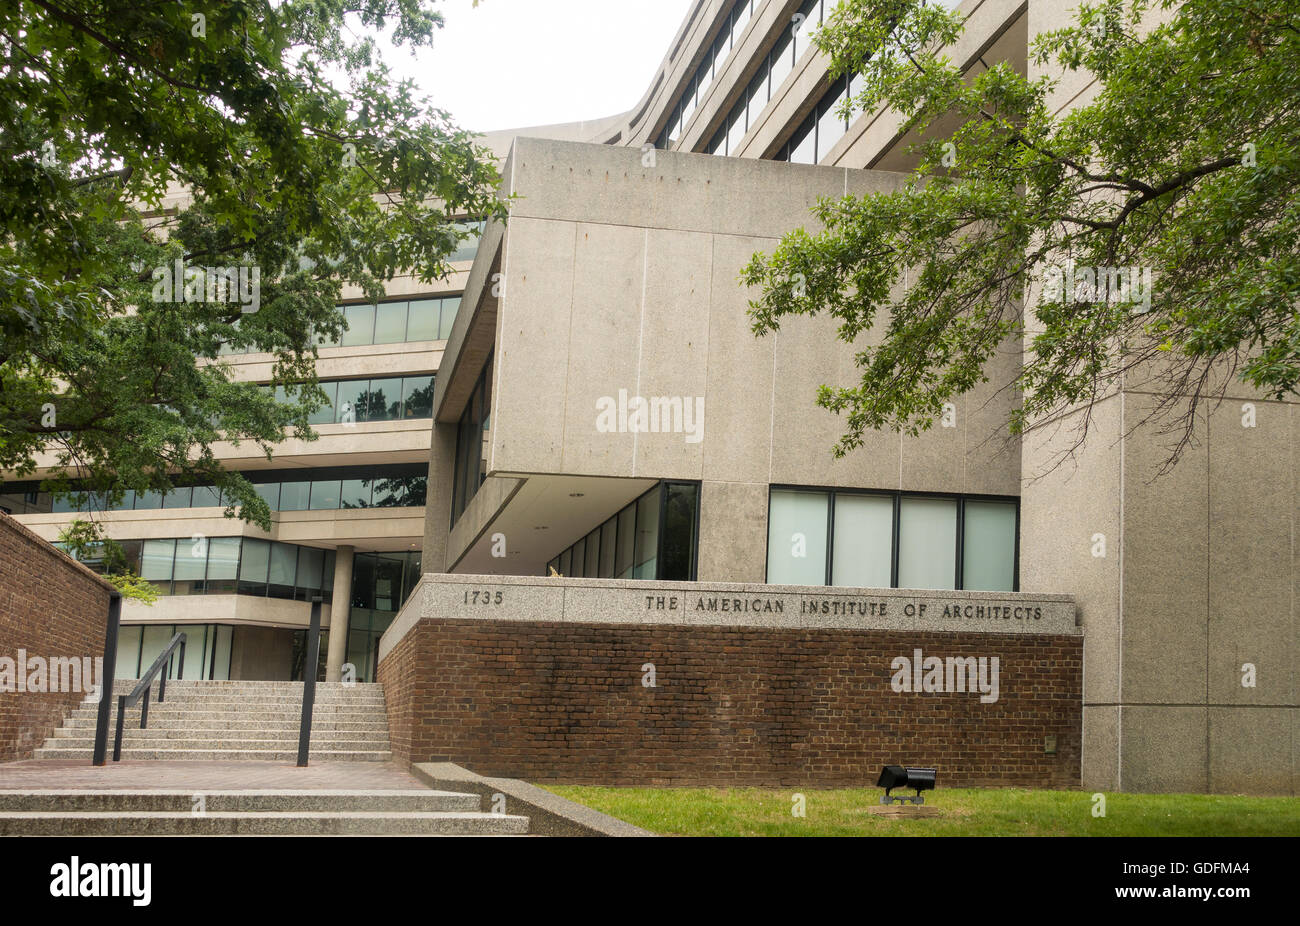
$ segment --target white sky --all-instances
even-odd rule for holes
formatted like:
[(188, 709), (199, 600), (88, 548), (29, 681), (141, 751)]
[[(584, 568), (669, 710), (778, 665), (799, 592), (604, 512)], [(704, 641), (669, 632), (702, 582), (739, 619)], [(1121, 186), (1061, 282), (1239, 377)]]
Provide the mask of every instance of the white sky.
[(435, 34), (433, 50), (423, 49), (415, 59), (408, 48), (392, 49), (384, 58), (396, 75), (413, 78), (435, 107), (449, 111), (461, 127), (479, 132), (600, 118), (629, 110), (642, 98), (685, 15), (691, 0), (482, 0), (476, 9), (470, 0), (442, 0), (437, 5), (447, 24)]

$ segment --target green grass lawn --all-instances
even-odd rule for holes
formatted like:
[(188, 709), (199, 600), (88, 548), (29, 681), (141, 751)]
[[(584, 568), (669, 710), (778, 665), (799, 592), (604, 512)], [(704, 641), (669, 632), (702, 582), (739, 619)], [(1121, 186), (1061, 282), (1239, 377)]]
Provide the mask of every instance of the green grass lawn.
[(1300, 798), (1173, 794), (1105, 794), (1105, 817), (1094, 817), (1092, 792), (1010, 789), (941, 789), (926, 796), (927, 805), (942, 810), (943, 816), (926, 819), (896, 819), (873, 816), (868, 808), (879, 803), (879, 789), (804, 790), (806, 817), (792, 815), (794, 789), (626, 788), (583, 786), (547, 786), (550, 791), (659, 834), (694, 836), (763, 836), (970, 835), (1205, 836), (1300, 835)]

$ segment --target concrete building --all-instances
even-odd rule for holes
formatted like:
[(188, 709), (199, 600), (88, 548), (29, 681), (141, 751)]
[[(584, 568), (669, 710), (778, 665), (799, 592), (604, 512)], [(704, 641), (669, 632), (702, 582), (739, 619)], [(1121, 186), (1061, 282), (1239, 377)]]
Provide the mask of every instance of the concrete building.
[[(833, 0), (696, 0), (642, 100), (628, 113), (595, 122), (489, 135), (502, 160), (503, 193), (515, 195), (507, 224), (490, 223), (445, 290), (391, 289), (423, 336), (322, 348), (322, 379), (433, 377), (430, 398), (399, 420), (321, 425), (321, 442), (281, 448), (271, 473), (296, 502), (305, 492), (284, 471), (313, 470), (306, 505), (280, 509), (272, 535), (169, 504), (107, 515), (116, 536), (140, 540), (245, 537), (236, 576), (225, 553), (215, 583), (209, 551), (201, 599), (173, 551), (170, 598), (129, 618), (163, 641), (159, 623), (210, 625), (232, 678), (293, 672), (294, 636), (306, 621), (302, 587), (283, 580), (291, 553), (272, 545), (267, 578), (244, 585), (244, 558), (263, 576), (261, 540), (296, 546), (297, 574), (351, 591), (347, 653), (331, 648), (331, 670), (347, 660), (385, 683), (395, 753), (416, 762), (448, 758), (489, 774), (613, 781), (840, 782), (887, 758), (942, 766), (955, 782), (1052, 784), (1100, 789), (1295, 793), (1300, 785), (1300, 724), (1296, 672), (1300, 555), (1300, 408), (1241, 391), (1197, 426), (1199, 441), (1171, 475), (1152, 481), (1165, 450), (1158, 435), (1136, 427), (1151, 400), (1136, 383), (1094, 408), (1094, 434), (1074, 463), (1052, 469), (1053, 437), (1005, 438), (1022, 345), (1009, 342), (988, 369), (990, 381), (959, 401), (951, 424), (914, 437), (878, 432), (843, 460), (830, 455), (842, 422), (814, 405), (817, 386), (855, 379), (852, 353), (827, 319), (795, 319), (764, 339), (752, 336), (740, 268), (810, 217), (816, 199), (893, 188), (915, 164), (896, 112), (835, 113), (854, 81), (833, 81), (809, 36)], [(965, 0), (966, 30), (949, 54), (970, 71), (1004, 62), (1029, 74), (1031, 37), (1069, 21), (1069, 5), (1052, 0)], [(985, 704), (948, 691), (919, 703), (921, 647), (977, 659), (1001, 653), (1003, 700)], [(423, 504), (410, 489), (393, 511), (376, 511), (378, 480), (418, 480), (428, 465)], [(1097, 92), (1086, 75), (1063, 75), (1055, 98), (1062, 112)], [(20, 521), (51, 540), (67, 514), (15, 512)], [(891, 667), (917, 653), (917, 688), (890, 687)], [(249, 379), (268, 377), (268, 357), (237, 358)], [(344, 502), (369, 479), (369, 507)], [(1257, 427), (1243, 429), (1241, 403), (1252, 403)], [(422, 305), (441, 298), (436, 331)], [(231, 466), (255, 465), (231, 449)]]

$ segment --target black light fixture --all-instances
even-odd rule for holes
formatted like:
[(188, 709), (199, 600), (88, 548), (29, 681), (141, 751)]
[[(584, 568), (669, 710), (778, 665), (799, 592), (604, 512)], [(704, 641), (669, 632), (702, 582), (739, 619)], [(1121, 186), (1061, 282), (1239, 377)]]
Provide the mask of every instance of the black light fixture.
[[(905, 767), (892, 765), (883, 767), (876, 786), (885, 788), (885, 793), (880, 799), (880, 803), (887, 805), (897, 802), (917, 805), (925, 803), (920, 792), (935, 789), (937, 769), (930, 768)], [(896, 788), (915, 789), (916, 796), (892, 796), (891, 791)]]

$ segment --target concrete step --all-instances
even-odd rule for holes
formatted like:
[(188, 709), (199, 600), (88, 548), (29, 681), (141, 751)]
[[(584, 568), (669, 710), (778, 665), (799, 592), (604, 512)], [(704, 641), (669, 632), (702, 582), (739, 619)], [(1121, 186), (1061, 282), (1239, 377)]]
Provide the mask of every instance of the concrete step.
[[(172, 717), (160, 717), (151, 712), (148, 729), (173, 729), (215, 732), (232, 729), (247, 730), (290, 731), (296, 734), (300, 720), (287, 721), (277, 720), (253, 720), (223, 717), (192, 725)], [(317, 717), (313, 713), (313, 731), (368, 732), (387, 731), (387, 722), (381, 719), (354, 721), (342, 721)], [(88, 732), (92, 734), (96, 727), (96, 717), (74, 718), (71, 722), (55, 731), (55, 736), (79, 736)], [(135, 724), (127, 724), (124, 730), (138, 729), (138, 719)]]
[[(241, 709), (216, 709), (206, 706), (187, 705), (166, 702), (150, 705), (149, 716), (151, 723), (154, 718), (174, 717), (194, 721), (205, 717), (213, 719), (237, 717), (264, 720), (301, 718), (301, 706), (295, 706), (290, 709), (279, 709), (263, 706)], [(312, 712), (313, 718), (327, 718), (337, 720), (378, 720), (387, 718), (385, 711), (361, 709), (350, 706), (315, 705)], [(97, 710), (78, 707), (70, 714), (70, 718), (78, 721), (89, 720), (94, 723), (98, 716)], [(126, 714), (127, 724), (139, 723), (140, 711), (138, 707), (129, 709)], [(110, 712), (110, 718), (115, 722), (117, 713), (116, 708)]]
[[(168, 679), (168, 687), (186, 688), (203, 691), (234, 690), (283, 691), (291, 691), (302, 692), (304, 685), (302, 681), (211, 680), (177, 679)], [(349, 685), (342, 682), (331, 682), (317, 681), (316, 686), (317, 693), (333, 691), (368, 692), (382, 691), (382, 684), (374, 682), (368, 683), (356, 682)], [(114, 693), (129, 693), (138, 683), (139, 679), (116, 679), (114, 686)]]
[(528, 831), (528, 817), (477, 812), (396, 812), (374, 811), (283, 812), (267, 811), (207, 812), (202, 814), (150, 811), (59, 813), (10, 811), (0, 812), (0, 835), (408, 835), (524, 835)]
[[(150, 699), (149, 706), (151, 714), (155, 708), (180, 708), (194, 710), (236, 711), (241, 712), (248, 710), (286, 710), (301, 711), (301, 698), (255, 698), (236, 700), (209, 698), (173, 698), (169, 692), (164, 701), (159, 701), (154, 697)], [(340, 709), (384, 711), (386, 706), (382, 700), (374, 701), (340, 699), (336, 700), (317, 700), (313, 705), (313, 709)], [(77, 706), (76, 710), (98, 710), (97, 706), (83, 703)], [(142, 701), (127, 707), (128, 712), (138, 712), (142, 706)], [(118, 708), (114, 702), (113, 711)]]
[[(124, 729), (124, 740), (146, 736), (154, 738), (217, 738), (233, 736), (257, 738), (270, 738), (290, 736), (296, 739), (299, 733), (299, 725), (255, 726), (240, 724), (213, 727), (175, 724), (163, 726), (151, 722), (145, 730), (133, 725)], [(326, 727), (313, 723), (312, 730), (313, 739), (318, 735), (323, 737), (357, 739), (387, 739), (386, 725), (374, 724), (371, 729), (353, 730)], [(51, 738), (65, 743), (70, 740), (93, 740), (95, 727), (64, 727), (56, 730)]]
[[(129, 750), (188, 750), (219, 749), (223, 750), (292, 749), (297, 754), (298, 734), (259, 736), (236, 733), (218, 737), (188, 736), (166, 737), (148, 735), (150, 731), (146, 730), (131, 738), (124, 735), (122, 746), (124, 753)], [(313, 733), (311, 740), (311, 750), (324, 749), (335, 751), (355, 750), (360, 751), (381, 751), (390, 749), (387, 736), (365, 738), (318, 736)], [(47, 741), (43, 749), (93, 749), (93, 736), (73, 739), (63, 738)], [(109, 748), (112, 748), (113, 738), (109, 739)]]
[[(297, 759), (297, 747), (290, 749), (235, 749), (205, 748), (201, 749), (151, 748), (144, 749), (130, 748), (124, 743), (121, 754), (122, 760), (224, 761), (256, 760), (261, 761), (292, 761)], [(390, 750), (340, 750), (317, 747), (314, 741), (308, 757), (314, 760), (388, 762), (392, 758)], [(33, 751), (33, 759), (46, 759), (89, 760), (93, 758), (93, 749), (89, 747), (74, 747), (44, 746)], [(110, 741), (109, 752), (111, 757), (112, 746)]]
[(483, 808), (480, 795), (425, 789), (342, 790), (321, 789), (233, 791), (120, 789), (97, 791), (75, 790), (0, 791), (0, 812), (50, 813), (131, 812), (194, 813), (196, 797), (202, 796), (204, 810), (208, 812), (323, 812), (336, 811), (359, 812), (477, 812)]

